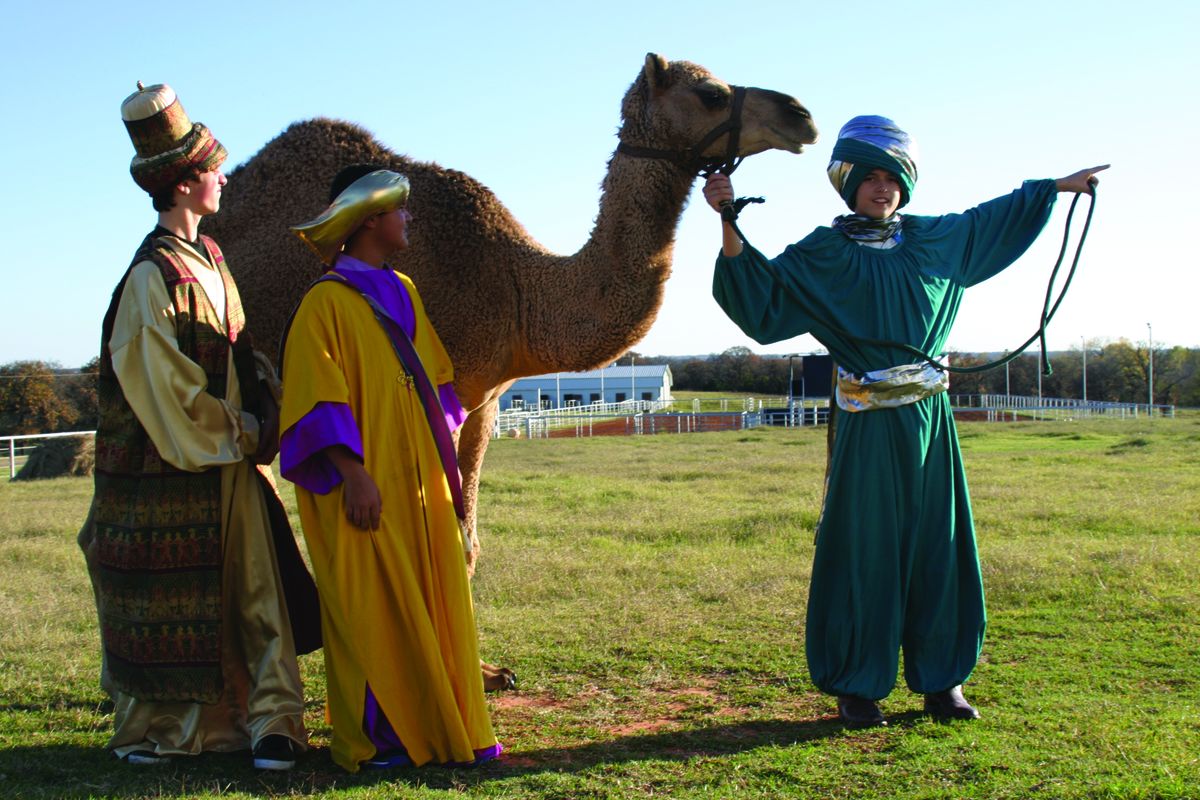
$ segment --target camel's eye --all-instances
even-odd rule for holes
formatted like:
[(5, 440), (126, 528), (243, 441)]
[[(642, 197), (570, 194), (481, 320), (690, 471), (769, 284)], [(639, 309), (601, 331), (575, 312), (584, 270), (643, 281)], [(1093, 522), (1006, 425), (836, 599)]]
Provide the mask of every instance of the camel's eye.
[(710, 110), (717, 110), (726, 106), (728, 101), (728, 94), (720, 89), (713, 87), (701, 87), (694, 90), (705, 107)]

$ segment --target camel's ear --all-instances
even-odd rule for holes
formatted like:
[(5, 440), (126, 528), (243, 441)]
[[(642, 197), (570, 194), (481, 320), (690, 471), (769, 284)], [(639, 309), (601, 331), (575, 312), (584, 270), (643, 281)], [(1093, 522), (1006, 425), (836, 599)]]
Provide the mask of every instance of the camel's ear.
[(644, 71), (647, 84), (656, 92), (666, 89), (670, 84), (669, 71), (669, 62), (664, 56), (654, 53), (648, 53), (645, 60)]

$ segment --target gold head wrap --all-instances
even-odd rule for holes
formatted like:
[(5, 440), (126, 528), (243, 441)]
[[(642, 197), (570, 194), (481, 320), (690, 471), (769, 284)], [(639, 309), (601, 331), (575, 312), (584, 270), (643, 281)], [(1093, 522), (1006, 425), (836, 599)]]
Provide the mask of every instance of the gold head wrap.
[(316, 253), (326, 265), (330, 265), (346, 240), (368, 219), (374, 215), (391, 212), (406, 205), (410, 190), (410, 183), (404, 175), (388, 170), (376, 170), (358, 179), (339, 194), (331, 204), (315, 219), (292, 227), (292, 231)]

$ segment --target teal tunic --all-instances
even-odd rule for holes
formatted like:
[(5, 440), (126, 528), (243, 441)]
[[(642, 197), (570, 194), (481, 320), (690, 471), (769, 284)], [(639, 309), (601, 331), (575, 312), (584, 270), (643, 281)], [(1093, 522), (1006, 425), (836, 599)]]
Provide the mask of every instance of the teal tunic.
[[(822, 515), (818, 528), (807, 615), (806, 648), (812, 681), (824, 692), (878, 700), (895, 686), (899, 650), (903, 649), (906, 682), (914, 692), (934, 693), (963, 683), (976, 665), (986, 626), (983, 591), (965, 475), (950, 405), (944, 393), (905, 406), (838, 415)], [(840, 328), (856, 337), (904, 342), (933, 355), (942, 352), (966, 288), (995, 275), (1016, 260), (1033, 242), (1048, 220), (1057, 193), (1054, 180), (1040, 180), (965, 212), (936, 217), (904, 215), (902, 242), (888, 250), (859, 245), (831, 228), (821, 227), (770, 262), (792, 293), (786, 293), (767, 270), (748, 254), (717, 258), (713, 292), (718, 304), (747, 335), (764, 344), (811, 332), (843, 368), (856, 374), (915, 362), (913, 357), (899, 348), (865, 345), (829, 326)]]

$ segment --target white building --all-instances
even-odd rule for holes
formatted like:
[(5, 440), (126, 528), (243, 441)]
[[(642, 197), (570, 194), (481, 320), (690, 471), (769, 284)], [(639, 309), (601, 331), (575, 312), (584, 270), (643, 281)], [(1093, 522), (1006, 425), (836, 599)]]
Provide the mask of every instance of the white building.
[(617, 403), (629, 400), (670, 401), (672, 378), (669, 365), (638, 365), (633, 367), (627, 366), (612, 366), (592, 371), (551, 373), (518, 379), (499, 399), (500, 412), (514, 408), (535, 409), (540, 405), (543, 409), (604, 403)]

